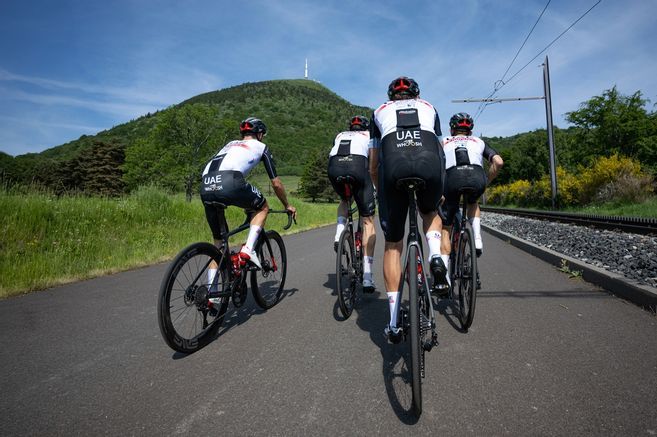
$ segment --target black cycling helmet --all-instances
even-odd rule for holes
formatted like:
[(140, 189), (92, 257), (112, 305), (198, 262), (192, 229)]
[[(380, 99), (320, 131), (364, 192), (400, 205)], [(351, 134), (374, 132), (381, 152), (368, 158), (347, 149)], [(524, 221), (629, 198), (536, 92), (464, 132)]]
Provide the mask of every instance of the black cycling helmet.
[(363, 116), (358, 115), (353, 117), (352, 117), (350, 121), (350, 130), (353, 131), (361, 131), (368, 130), (369, 128), (369, 119)]
[(267, 133), (267, 128), (265, 124), (260, 119), (253, 117), (249, 117), (241, 122), (239, 128), (242, 135), (263, 133), (263, 135)]
[(388, 95), (389, 99), (394, 100), (394, 96), (405, 96), (409, 98), (415, 98), (419, 96), (420, 92), (417, 82), (413, 79), (405, 76), (401, 76), (393, 80), (390, 84), (388, 88)]
[(458, 130), (465, 130), (472, 131), (474, 126), (474, 122), (471, 116), (467, 113), (462, 112), (453, 115), (450, 120), (449, 124), (451, 129)]

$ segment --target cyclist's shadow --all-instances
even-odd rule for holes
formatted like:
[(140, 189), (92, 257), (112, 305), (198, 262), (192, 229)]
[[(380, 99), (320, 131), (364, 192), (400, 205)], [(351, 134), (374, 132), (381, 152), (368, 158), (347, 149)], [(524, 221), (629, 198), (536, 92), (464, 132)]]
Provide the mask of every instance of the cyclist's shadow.
[(366, 295), (361, 300), (361, 305), (357, 305), (352, 317), (357, 316), (356, 323), (364, 331), (368, 332), (373, 343), (379, 347), (382, 358), (382, 376), (392, 409), (401, 421), (406, 424), (416, 424), (418, 419), (412, 410), (412, 379), (410, 371), (410, 357), (408, 353), (408, 343), (390, 344), (384, 333), (384, 328), (389, 321), (389, 308), (387, 299), (381, 299), (381, 294), (385, 295), (385, 291), (379, 291), (373, 295)]
[[(418, 420), (412, 410), (412, 380), (410, 372), (410, 357), (407, 353), (407, 348), (403, 342), (397, 345), (389, 344), (383, 330), (389, 320), (389, 306), (386, 298), (381, 299), (381, 295), (385, 296), (385, 291), (378, 291), (373, 295), (365, 295), (359, 292), (351, 318), (355, 318), (357, 324), (363, 331), (368, 332), (373, 343), (379, 347), (382, 357), (382, 375), (390, 403), (395, 413), (404, 424), (415, 424)], [(333, 316), (338, 321), (344, 321), (345, 319), (340, 310), (336, 290), (336, 273), (328, 273), (326, 282), (322, 285), (332, 290), (332, 295), (336, 297), (333, 309)]]

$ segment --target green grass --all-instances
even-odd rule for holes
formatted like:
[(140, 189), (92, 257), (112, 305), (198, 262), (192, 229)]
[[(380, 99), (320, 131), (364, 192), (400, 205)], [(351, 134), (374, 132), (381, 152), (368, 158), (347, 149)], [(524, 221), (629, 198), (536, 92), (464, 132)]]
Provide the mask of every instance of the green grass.
[(575, 210), (571, 211), (589, 214), (635, 217), (657, 218), (657, 197), (653, 197), (640, 204), (623, 204), (609, 203), (598, 205), (593, 205)]
[[(200, 200), (196, 198), (191, 202), (186, 202), (183, 195), (171, 195), (154, 188), (142, 188), (131, 195), (118, 199), (94, 198), (75, 196), (59, 197), (43, 192), (0, 191), (0, 294), (1, 298), (106, 274), (169, 260), (183, 247), (197, 241), (212, 241)], [(290, 201), (298, 210), (298, 223), (286, 233), (296, 232), (335, 222), (336, 204), (312, 204), (290, 196)], [(238, 226), (245, 217), (239, 208), (228, 208), (227, 217), (230, 226)], [(276, 214), (268, 217), (267, 228), (281, 230), (286, 221), (286, 215)], [(280, 203), (274, 195), (267, 197), (272, 209), (283, 209)], [(244, 233), (236, 236), (236, 242), (246, 238)]]
[[(625, 204), (619, 203), (610, 203), (591, 205), (584, 207), (571, 207), (562, 209), (563, 212), (604, 215), (608, 215), (630, 217), (657, 218), (657, 197), (652, 197), (642, 203)], [(505, 205), (499, 207), (508, 208), (532, 209), (543, 210), (548, 210), (549, 208), (520, 207), (516, 205)], [(483, 206), (498, 207), (498, 205), (488, 204)]]

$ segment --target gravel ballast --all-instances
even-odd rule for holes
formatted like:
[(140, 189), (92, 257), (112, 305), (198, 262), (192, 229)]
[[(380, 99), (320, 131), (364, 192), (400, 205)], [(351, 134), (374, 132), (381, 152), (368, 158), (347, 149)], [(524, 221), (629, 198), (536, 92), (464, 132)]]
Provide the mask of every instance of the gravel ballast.
[(643, 235), (590, 228), (562, 223), (552, 222), (488, 212), (482, 212), (481, 217), (482, 224), (499, 230), (537, 245), (542, 246), (600, 268), (616, 273), (645, 285), (657, 288), (657, 236)]

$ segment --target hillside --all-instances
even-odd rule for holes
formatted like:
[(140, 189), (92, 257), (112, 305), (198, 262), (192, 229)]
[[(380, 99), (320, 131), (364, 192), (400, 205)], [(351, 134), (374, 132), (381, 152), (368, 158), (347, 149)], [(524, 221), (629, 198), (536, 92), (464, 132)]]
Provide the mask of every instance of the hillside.
[(300, 79), (296, 80), (277, 80), (244, 84), (196, 96), (164, 110), (149, 114), (90, 136), (83, 136), (76, 140), (49, 149), (37, 154), (21, 155), (13, 158), (5, 154), (0, 161), (0, 175), (18, 182), (44, 181), (40, 175), (44, 170), (75, 159), (84, 151), (90, 149), (97, 143), (110, 143), (122, 146), (128, 155), (133, 146), (141, 141), (146, 141), (167, 112), (176, 111), (188, 105), (202, 104), (211, 108), (216, 117), (216, 124), (221, 134), (215, 135), (215, 142), (210, 149), (215, 150), (222, 145), (222, 141), (232, 139), (238, 135), (237, 126), (239, 121), (248, 116), (257, 116), (265, 121), (269, 128), (269, 132), (265, 140), (272, 150), (282, 174), (300, 174), (307, 159), (319, 148), (327, 149), (331, 144), (336, 133), (346, 128), (348, 120), (352, 115), (359, 114), (369, 115), (373, 109), (353, 105), (322, 85), (313, 81)]

